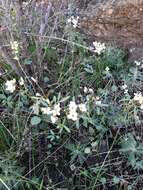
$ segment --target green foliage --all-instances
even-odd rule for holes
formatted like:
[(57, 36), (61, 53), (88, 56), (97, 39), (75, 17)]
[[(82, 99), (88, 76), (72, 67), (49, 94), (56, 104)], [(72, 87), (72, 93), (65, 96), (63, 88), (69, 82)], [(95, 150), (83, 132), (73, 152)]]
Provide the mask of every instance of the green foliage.
[(1, 190), (5, 190), (6, 188), (6, 186), (10, 189), (12, 190), (13, 189), (17, 190), (21, 188), (22, 189), (24, 188), (23, 183), (20, 179), (21, 176), (23, 172), (23, 168), (18, 167), (14, 161), (7, 159), (3, 157), (1, 157), (0, 160), (0, 176), (1, 182), (2, 182), (4, 183), (0, 183), (0, 188)]
[[(140, 101), (134, 101), (134, 93), (142, 90), (142, 67), (134, 65), (127, 64), (127, 56), (125, 51), (121, 49), (113, 47), (106, 47), (105, 51), (99, 53), (89, 44), (77, 30), (66, 23), (64, 18), (59, 29), (59, 17), (52, 26), (52, 20), (56, 16), (48, 17), (49, 23), (46, 24), (47, 30), (44, 37), (38, 35), (40, 24), (47, 18), (45, 17), (40, 20), (43, 14), (36, 12), (38, 19), (33, 20), (31, 29), (27, 26), (32, 32), (28, 34), (26, 39), (21, 40), (17, 30), (17, 22), (11, 25), (15, 27), (10, 37), (9, 41), (13, 41), (19, 45), (16, 55), (16, 62), (22, 71), (24, 84), (20, 84), (20, 77), (12, 73), (1, 75), (0, 84), (0, 189), (20, 190), (73, 189), (111, 189), (112, 187), (116, 189), (130, 189), (133, 185), (138, 183), (140, 179), (133, 183), (134, 177), (143, 171), (143, 149), (141, 132), (143, 99), (140, 97)], [(12, 93), (6, 90), (6, 82), (14, 78), (16, 79), (15, 89)], [(11, 60), (15, 59), (14, 50), (9, 43), (8, 52), (12, 59)], [(6, 61), (2, 59), (2, 67), (10, 73), (11, 67), (5, 63)], [(13, 10), (13, 21), (15, 20), (16, 12), (15, 7)], [(132, 133), (139, 134), (140, 138), (139, 140), (136, 135)], [(36, 35), (32, 31), (37, 31)], [(25, 47), (23, 43), (27, 43)]]
[(143, 169), (143, 163), (142, 159), (143, 153), (143, 145), (140, 143), (138, 143), (132, 134), (128, 134), (124, 139), (122, 139), (121, 143), (121, 147), (120, 151), (126, 155), (128, 159), (129, 164), (134, 168), (139, 170), (142, 169)]
[(78, 163), (79, 162), (81, 166), (83, 164), (86, 159), (85, 154), (85, 147), (81, 145), (68, 144), (67, 146), (66, 144), (66, 148), (71, 151), (70, 155), (71, 153), (71, 158), (70, 163), (72, 164), (77, 162)]
[(106, 50), (104, 55), (103, 58), (105, 61), (107, 65), (110, 65), (108, 66), (114, 69), (117, 70), (122, 67), (125, 66), (125, 60), (126, 56), (125, 51), (124, 51), (121, 49), (112, 47), (108, 47)]
[(33, 116), (31, 119), (31, 125), (37, 125), (41, 122), (41, 118), (37, 116)]

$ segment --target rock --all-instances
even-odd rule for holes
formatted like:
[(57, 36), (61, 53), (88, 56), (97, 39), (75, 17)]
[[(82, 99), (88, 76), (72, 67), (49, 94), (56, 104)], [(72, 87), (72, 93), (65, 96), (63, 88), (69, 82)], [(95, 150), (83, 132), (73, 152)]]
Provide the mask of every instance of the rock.
[(143, 1), (141, 0), (124, 0), (112, 1), (112, 3), (111, 4), (111, 0), (104, 1), (97, 3), (97, 0), (92, 0), (88, 5), (86, 9), (85, 10), (81, 10), (80, 15), (81, 20), (80, 21), (80, 27), (82, 31), (86, 34), (91, 36), (95, 39), (104, 41), (124, 47), (126, 47), (130, 48), (138, 46), (142, 46), (143, 42), (142, 40), (143, 34)]
[(57, 11), (59, 6), (63, 5), (64, 9), (60, 10), (69, 13), (71, 8), (74, 15), (80, 16), (80, 28), (79, 26), (80, 31), (85, 33), (88, 38), (91, 39), (98, 40), (110, 43), (111, 45), (115, 45), (128, 48), (128, 49), (136, 47), (141, 47), (142, 49), (143, 43), (142, 39), (143, 35), (143, 0), (44, 0), (40, 2), (51, 2)]

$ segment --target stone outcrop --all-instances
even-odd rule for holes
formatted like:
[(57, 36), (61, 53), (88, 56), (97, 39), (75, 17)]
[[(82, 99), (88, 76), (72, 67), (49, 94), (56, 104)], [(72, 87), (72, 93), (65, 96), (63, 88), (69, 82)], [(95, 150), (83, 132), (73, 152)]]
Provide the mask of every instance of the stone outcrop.
[(88, 6), (86, 9), (81, 11), (80, 13), (81, 17), (80, 24), (81, 29), (87, 34), (95, 37), (95, 38), (110, 42), (111, 43), (115, 43), (122, 46), (128, 47), (134, 45), (138, 45), (143, 43), (142, 38), (143, 40), (143, 1), (137, 0), (136, 1), (132, 0), (122, 0), (112, 1), (108, 0), (101, 3), (97, 3), (93, 0)]
[(62, 5), (67, 8), (67, 12), (69, 11), (69, 7), (73, 9), (73, 14), (80, 16), (80, 25), (79, 29), (87, 35), (87, 36), (95, 39), (104, 41), (121, 46), (126, 47), (138, 46), (143, 44), (142, 40), (143, 36), (143, 0), (44, 0), (41, 2), (51, 2), (54, 7), (58, 7)]

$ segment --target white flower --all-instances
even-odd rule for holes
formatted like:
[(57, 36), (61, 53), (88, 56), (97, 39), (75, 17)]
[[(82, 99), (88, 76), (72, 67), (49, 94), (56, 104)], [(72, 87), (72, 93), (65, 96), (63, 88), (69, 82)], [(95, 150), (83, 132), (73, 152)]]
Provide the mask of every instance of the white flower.
[(96, 103), (95, 101), (96, 105), (99, 105), (100, 106), (102, 102), (101, 101), (99, 96), (98, 95), (95, 99)]
[(51, 121), (53, 124), (57, 122), (56, 121), (58, 120), (58, 118), (52, 115), (51, 114), (50, 120), (51, 118)]
[(72, 24), (75, 29), (78, 25), (79, 20), (79, 16), (76, 17), (72, 16), (67, 20), (67, 22)]
[(49, 107), (41, 107), (40, 109), (43, 114), (48, 114), (46, 115), (52, 114), (51, 108)]
[(134, 97), (133, 100), (136, 101), (138, 101), (141, 105), (143, 102), (143, 97), (141, 92), (136, 92), (138, 93), (134, 93)]
[(82, 104), (84, 103), (78, 105), (80, 111), (83, 112), (87, 112), (87, 109), (86, 104)]
[(6, 89), (6, 91), (10, 91), (8, 92), (13, 93), (15, 91), (16, 87), (16, 79), (12, 79), (14, 80), (10, 80), (6, 81), (5, 85)]
[(124, 90), (124, 94), (127, 94), (128, 92), (128, 86), (125, 84), (121, 86), (121, 89)]
[(91, 88), (88, 89), (89, 93), (93, 94), (94, 92), (95, 91)]
[(86, 149), (85, 147), (84, 153), (89, 154), (91, 153), (91, 150), (88, 146)]
[(105, 71), (109, 72), (111, 70), (109, 69), (111, 68), (107, 67), (106, 66)]
[(124, 92), (124, 94), (127, 94), (128, 93), (128, 89), (125, 89)]
[(60, 112), (61, 108), (60, 109), (60, 104), (59, 103), (55, 105), (54, 104), (54, 109), (52, 110), (53, 114), (53, 116), (60, 116)]
[(134, 48), (132, 48), (128, 51), (132, 52), (136, 49)]
[(70, 168), (73, 172), (76, 168), (74, 164), (73, 163), (70, 167)]
[(68, 119), (75, 121), (78, 119), (78, 115), (76, 111), (73, 111), (69, 112), (69, 114), (67, 116)]
[(140, 106), (140, 109), (143, 110), (143, 102)]
[(73, 19), (72, 22), (74, 28), (75, 28), (79, 25), (78, 24), (79, 17), (77, 17)]
[(91, 99), (91, 96), (89, 95), (86, 96), (86, 100), (88, 103)]
[(29, 2), (23, 2), (23, 6), (25, 7), (28, 6)]
[(10, 42), (11, 48), (14, 52), (16, 55), (18, 53), (18, 49), (19, 45), (17, 41), (12, 41)]
[(124, 90), (128, 88), (129, 87), (125, 84), (123, 85), (122, 86), (123, 91)]
[(40, 93), (36, 93), (36, 97), (41, 97), (41, 94)]
[(140, 109), (142, 109), (143, 111), (143, 97), (141, 92), (136, 92), (138, 93), (134, 93), (134, 97), (133, 100), (138, 102), (140, 105)]
[(86, 92), (86, 94), (89, 93), (93, 94), (94, 92), (95, 91), (91, 88), (87, 88), (86, 85), (83, 90), (85, 94)]
[(18, 62), (19, 58), (16, 54), (13, 59), (17, 60)]
[(142, 64), (138, 61), (135, 61), (133, 62), (137, 65), (135, 66), (140, 66)]
[(78, 114), (76, 110), (77, 110), (77, 105), (74, 101), (70, 101), (69, 108), (69, 112), (67, 116), (67, 118), (72, 120), (75, 121), (78, 119)]
[(72, 18), (71, 16), (68, 20), (67, 18), (67, 22), (70, 23), (72, 22)]
[(88, 91), (88, 89), (85, 85), (84, 89), (84, 93), (87, 93)]
[(60, 104), (57, 104), (55, 105), (53, 110), (49, 107), (42, 107), (40, 108), (42, 113), (45, 114), (50, 115), (51, 122), (54, 124), (58, 119), (57, 115), (58, 117), (60, 114), (60, 109), (61, 111)]
[(24, 80), (21, 76), (19, 82), (20, 87), (21, 86), (25, 85), (24, 84)]
[(143, 60), (141, 61), (134, 61), (134, 63), (135, 63), (137, 67), (143, 68)]
[(104, 43), (96, 42), (97, 41), (93, 42), (94, 49), (95, 50), (93, 51), (99, 55), (103, 52), (105, 51), (106, 47)]
[(75, 112), (77, 108), (77, 104), (73, 101), (70, 101), (69, 107), (69, 111), (71, 111), (75, 110)]
[(19, 60), (18, 55), (19, 49), (19, 45), (17, 41), (11, 41), (10, 43), (12, 51), (15, 56), (14, 57), (15, 60)]
[(101, 103), (101, 100), (97, 100), (99, 101), (96, 101), (96, 105), (101, 105), (102, 101)]

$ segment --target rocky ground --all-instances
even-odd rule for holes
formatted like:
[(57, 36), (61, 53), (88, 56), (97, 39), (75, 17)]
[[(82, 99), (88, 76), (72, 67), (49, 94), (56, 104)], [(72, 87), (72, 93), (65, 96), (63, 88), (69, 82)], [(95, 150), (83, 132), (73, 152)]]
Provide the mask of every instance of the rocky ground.
[(50, 1), (55, 7), (59, 7), (59, 5), (63, 4), (66, 6), (63, 8), (68, 8), (68, 9), (72, 7), (72, 13), (75, 15), (79, 15), (80, 19), (80, 24), (79, 29), (86, 35), (88, 39), (94, 39), (106, 42), (114, 46), (124, 47), (128, 49), (130, 54), (130, 59), (134, 59), (138, 58), (142, 59), (143, 53), (142, 47), (143, 45), (142, 39), (143, 37), (143, 2), (140, 0), (118, 0), (120, 1), (114, 0), (79, 0), (74, 2), (69, 0), (69, 1), (60, 0), (58, 1)]

